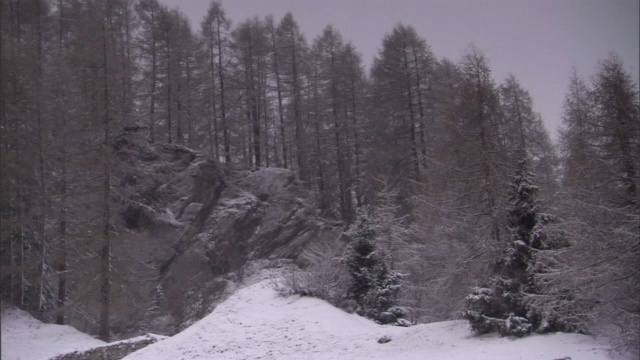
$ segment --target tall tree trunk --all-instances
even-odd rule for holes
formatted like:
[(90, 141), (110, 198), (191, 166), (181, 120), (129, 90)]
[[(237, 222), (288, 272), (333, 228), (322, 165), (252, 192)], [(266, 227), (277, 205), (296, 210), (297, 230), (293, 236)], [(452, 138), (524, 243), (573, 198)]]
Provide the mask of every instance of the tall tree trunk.
[[(22, 143), (24, 127), (15, 122), (15, 140), (14, 157), (17, 168), (17, 177), (15, 186), (17, 191), (17, 223), (18, 229), (17, 233), (18, 237), (18, 269), (19, 273), (18, 280), (16, 285), (17, 289), (16, 298), (14, 304), (24, 308), (25, 304), (26, 287), (25, 268), (25, 199), (23, 179), (23, 171), (22, 161), (24, 161), (21, 151), (23, 147)], [(15, 41), (11, 54), (13, 63), (18, 65), (18, 54), (21, 43), (20, 36), (20, 18), (19, 14), (20, 2), (16, 0), (15, 7), (12, 1), (10, 8), (12, 25), (12, 30)], [(10, 74), (12, 85), (12, 99), (14, 104), (19, 104), (20, 93), (19, 92), (19, 76), (18, 71), (14, 71)], [(2, 96), (4, 102), (5, 97)], [(3, 2), (3, 8), (5, 3)]]
[(46, 265), (47, 249), (48, 245), (46, 236), (47, 206), (46, 178), (45, 171), (45, 149), (43, 132), (42, 107), (43, 66), (42, 16), (41, 2), (37, 1), (37, 55), (36, 104), (37, 133), (38, 139), (38, 157), (39, 179), (39, 210), (38, 229), (40, 240), (39, 276), (37, 284), (37, 298), (35, 303), (36, 311), (42, 311), (44, 307), (44, 302), (45, 296), (44, 292), (46, 276)]
[(342, 220), (349, 224), (352, 220), (351, 207), (351, 197), (350, 188), (348, 181), (347, 170), (345, 164), (345, 159), (342, 141), (342, 124), (338, 115), (338, 107), (337, 98), (338, 94), (337, 83), (337, 74), (336, 70), (334, 50), (332, 46), (331, 51), (331, 105), (335, 131), (334, 133), (336, 150), (337, 172), (339, 184), (340, 202), (340, 207)]
[(288, 169), (287, 150), (287, 145), (285, 133), (284, 114), (283, 108), (282, 89), (279, 68), (277, 45), (275, 31), (272, 27), (271, 32), (272, 43), (274, 54), (273, 52), (274, 60), (274, 69), (276, 81), (276, 86), (278, 102), (279, 124), (280, 130), (280, 134), (282, 145), (283, 167)]
[[(110, 146), (111, 140), (110, 135), (109, 88), (108, 84), (109, 80), (109, 76), (107, 44), (107, 26), (106, 21), (103, 24), (103, 65), (104, 69), (103, 100), (103, 142), (104, 170), (103, 174), (104, 178), (103, 189), (103, 226), (102, 230), (103, 240), (103, 244), (101, 252), (101, 272), (100, 305), (99, 334), (101, 341), (110, 342), (111, 281), (111, 257), (110, 259), (111, 247), (110, 220), (111, 214), (110, 204), (111, 192), (111, 163), (110, 165), (111, 151)], [(109, 18), (109, 1), (107, 1), (106, 17)]]
[(267, 78), (266, 70), (264, 65), (264, 61), (261, 56), (259, 63), (259, 68), (261, 73), (261, 77), (260, 84), (261, 92), (260, 90), (262, 101), (262, 111), (264, 126), (264, 146), (265, 154), (264, 158), (266, 167), (270, 167), (269, 134), (270, 136), (269, 125), (268, 103), (267, 84), (266, 78)]
[(318, 86), (319, 79), (318, 70), (318, 66), (317, 64), (312, 68), (314, 69), (313, 90), (313, 95), (314, 103), (313, 101), (315, 119), (314, 123), (315, 127), (315, 135), (316, 141), (315, 143), (318, 169), (318, 192), (320, 196), (320, 206), (323, 211), (329, 210), (328, 196), (324, 196), (325, 186), (324, 162), (322, 158), (321, 131), (321, 127), (319, 113), (319, 95), (320, 97)]
[[(58, 237), (59, 241), (58, 250), (59, 254), (57, 267), (58, 275), (58, 287), (56, 317), (56, 324), (64, 325), (65, 321), (65, 306), (67, 287), (66, 283), (67, 277), (67, 200), (68, 202), (67, 194), (68, 188), (67, 183), (68, 179), (67, 164), (67, 116), (71, 113), (68, 111), (62, 111), (60, 115), (61, 124), (60, 125), (61, 131), (60, 135), (61, 147), (60, 161), (61, 173), (60, 184), (59, 223)], [(58, 58), (63, 59), (65, 50), (63, 46), (64, 34), (62, 27), (63, 9), (61, 0), (58, 3), (61, 14), (58, 44)], [(63, 91), (63, 96), (67, 95)], [(60, 99), (64, 101), (64, 96)], [(64, 86), (59, 84), (61, 88)]]
[(491, 222), (491, 235), (498, 244), (500, 240), (500, 228), (497, 213), (497, 195), (494, 189), (496, 179), (494, 177), (490, 158), (489, 158), (491, 151), (488, 139), (486, 124), (486, 118), (484, 109), (485, 105), (485, 99), (483, 86), (480, 74), (478, 74), (476, 86), (477, 86), (477, 91), (478, 105), (477, 112), (478, 124), (480, 128), (480, 142), (483, 154), (482, 155), (482, 167), (485, 178), (485, 191), (487, 198)]
[(351, 71), (350, 78), (351, 107), (354, 139), (354, 150), (355, 168), (356, 176), (354, 180), (355, 184), (356, 200), (356, 206), (361, 207), (361, 191), (360, 187), (361, 177), (360, 154), (360, 149), (359, 132), (356, 102), (355, 75), (355, 64), (353, 58), (353, 52), (349, 51), (349, 63)]
[(57, 324), (63, 325), (65, 320), (66, 282), (67, 277), (66, 273), (67, 269), (67, 214), (66, 210), (67, 204), (67, 177), (66, 154), (66, 128), (63, 121), (63, 136), (62, 165), (61, 194), (60, 192), (61, 199), (59, 212), (60, 212), (59, 228), (60, 248), (60, 260), (58, 268), (59, 275), (58, 292), (57, 305), (58, 305), (56, 321)]
[[(253, 60), (253, 53), (252, 34), (250, 33), (248, 47), (249, 45), (248, 68), (249, 71), (248, 76), (248, 85), (251, 114), (251, 120), (253, 136), (253, 147), (254, 163), (256, 168), (261, 167), (261, 155), (260, 132), (260, 126), (258, 108), (257, 89), (256, 89)], [(253, 29), (249, 29), (250, 32)]]
[(247, 166), (251, 168), (254, 166), (254, 149), (253, 144), (254, 146), (252, 135), (253, 137), (253, 132), (250, 130), (252, 129), (251, 102), (249, 99), (249, 96), (247, 96), (245, 113), (246, 113), (247, 128), (246, 135), (247, 157), (246, 162)]
[[(156, 93), (157, 73), (157, 54), (155, 32), (153, 30), (151, 35), (152, 39), (151, 53), (152, 61), (151, 82), (150, 97), (149, 122), (149, 139), (151, 143), (155, 142), (155, 97)], [(152, 27), (156, 26), (155, 25), (155, 12), (151, 11), (151, 17)]]
[(183, 144), (184, 140), (182, 126), (182, 89), (180, 76), (178, 73), (177, 86), (177, 93), (176, 98), (177, 96), (176, 113), (176, 135), (178, 144)]
[(25, 207), (26, 205), (24, 199), (25, 195), (23, 186), (21, 179), (18, 180), (19, 198), (19, 220), (18, 218), (20, 232), (19, 233), (20, 242), (19, 263), (20, 274), (19, 291), (19, 300), (18, 304), (21, 306), (25, 306), (26, 288), (27, 283), (25, 275), (25, 255), (26, 251), (25, 246)]
[(216, 160), (220, 160), (218, 134), (216, 101), (215, 80), (216, 75), (215, 71), (214, 58), (214, 51), (213, 53), (214, 46), (213, 35), (210, 31), (209, 36), (209, 58), (211, 86), (211, 106), (212, 110), (211, 117), (208, 122), (209, 138), (209, 144), (211, 155), (215, 156)]
[(516, 114), (518, 122), (519, 141), (517, 154), (518, 158), (523, 159), (527, 157), (526, 150), (526, 143), (524, 129), (524, 122), (522, 118), (522, 113), (520, 109), (520, 103), (518, 94), (518, 90), (515, 86), (513, 89), (514, 100), (516, 107)]
[(194, 148), (193, 130), (192, 117), (192, 83), (191, 66), (190, 59), (191, 51), (191, 46), (192, 42), (190, 40), (189, 44), (188, 53), (185, 60), (186, 64), (187, 88), (187, 112), (187, 131), (188, 141), (187, 143), (190, 148)]
[[(3, 91), (3, 95), (0, 99), (0, 171), (3, 175), (7, 173), (8, 161), (12, 152), (9, 137), (11, 127), (8, 120), (9, 114), (7, 107), (7, 97), (9, 97), (8, 90), (6, 93), (4, 87), (8, 81), (1, 70), (4, 69), (4, 57), (0, 56), (0, 87)], [(14, 238), (15, 234), (14, 223), (15, 219), (13, 211), (15, 207), (13, 194), (15, 194), (15, 184), (6, 184), (10, 186), (3, 187), (0, 193), (2, 197), (0, 201), (8, 206), (8, 218), (10, 223), (8, 229), (4, 233), (0, 233), (0, 236), (7, 236), (10, 247), (9, 251), (10, 261), (10, 275), (9, 298), (11, 304), (15, 304), (15, 259)], [(11, 20), (12, 8), (7, 9), (5, 2), (0, 2), (0, 20), (9, 22)], [(13, 50), (11, 56), (13, 61)]]
[(295, 33), (292, 28), (290, 34), (291, 38), (292, 56), (292, 67), (294, 104), (294, 117), (296, 137), (296, 142), (298, 157), (298, 166), (299, 176), (301, 180), (307, 180), (306, 167), (306, 160), (304, 140), (304, 130), (301, 117), (301, 98), (298, 74), (297, 54), (295, 40)]
[(168, 143), (171, 144), (172, 142), (172, 108), (171, 104), (172, 98), (171, 87), (172, 89), (171, 52), (172, 50), (170, 40), (171, 35), (168, 30), (166, 34), (167, 39), (166, 50), (167, 74), (167, 98), (166, 102), (167, 122), (167, 135)]
[[(16, 298), (14, 303), (22, 307), (25, 306), (26, 287), (25, 268), (25, 208), (27, 205), (25, 199), (25, 185), (23, 181), (26, 167), (24, 156), (25, 145), (21, 139), (27, 138), (24, 133), (26, 130), (24, 124), (14, 121), (15, 133), (15, 138), (14, 157), (17, 168), (17, 180), (15, 185), (17, 192), (18, 241), (18, 266), (19, 274), (16, 286), (17, 287)], [(12, 62), (17, 65), (19, 70), (19, 53), (21, 45), (20, 24), (20, 1), (16, 1), (15, 5), (11, 3), (10, 11), (12, 14), (11, 19), (13, 36), (15, 39), (15, 44), (11, 52)], [(12, 100), (18, 109), (13, 111), (19, 113), (24, 110), (20, 104), (21, 91), (19, 71), (14, 71), (10, 73), (12, 88)], [(6, 101), (5, 96), (1, 97)]]
[(415, 120), (411, 80), (411, 76), (408, 62), (408, 58), (406, 50), (407, 48), (406, 44), (404, 44), (405, 51), (403, 51), (404, 59), (404, 67), (406, 79), (407, 93), (407, 104), (409, 112), (409, 132), (410, 136), (411, 146), (412, 163), (414, 171), (414, 180), (419, 183), (420, 177), (419, 160), (416, 139)]
[(427, 166), (426, 135), (426, 130), (422, 91), (422, 84), (416, 50), (415, 46), (412, 46), (412, 51), (413, 55), (416, 74), (416, 88), (418, 104), (419, 116), (419, 125), (420, 141), (421, 149), (422, 165), (425, 170)]
[(125, 124), (128, 125), (132, 123), (131, 116), (132, 116), (133, 96), (133, 83), (132, 58), (131, 52), (132, 48), (131, 11), (129, 0), (126, 0), (123, 4), (125, 11), (125, 41), (124, 45), (125, 51), (125, 64), (124, 73), (126, 77), (125, 88), (126, 99), (125, 118)]
[(122, 12), (123, 20), (119, 23), (120, 29), (118, 29), (117, 38), (117, 43), (114, 34), (113, 45), (118, 44), (121, 48), (122, 52), (119, 56), (120, 64), (120, 86), (119, 93), (120, 101), (119, 108), (121, 109), (120, 113), (120, 122), (118, 125), (119, 128), (130, 125), (131, 105), (130, 107), (132, 96), (130, 86), (132, 77), (129, 68), (130, 60), (130, 32), (129, 28), (130, 16), (129, 2), (125, 0), (120, 5)]
[(221, 118), (221, 123), (223, 134), (223, 147), (225, 162), (227, 164), (231, 164), (230, 145), (230, 132), (227, 124), (226, 113), (225, 94), (224, 75), (222, 53), (221, 21), (220, 16), (220, 11), (217, 14), (217, 25), (218, 69), (218, 75), (220, 87), (220, 96)]

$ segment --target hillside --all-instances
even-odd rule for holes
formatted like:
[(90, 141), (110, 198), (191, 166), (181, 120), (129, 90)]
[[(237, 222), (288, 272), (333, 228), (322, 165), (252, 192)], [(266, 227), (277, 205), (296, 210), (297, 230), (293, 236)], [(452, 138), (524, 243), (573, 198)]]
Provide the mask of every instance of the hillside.
[[(241, 359), (356, 359), (379, 360), (400, 359), (407, 360), (428, 358), (433, 360), (482, 359), (500, 360), (525, 359), (566, 359), (599, 360), (610, 359), (605, 345), (588, 336), (573, 334), (553, 334), (516, 339), (494, 336), (472, 337), (465, 321), (451, 321), (419, 325), (406, 328), (378, 325), (366, 319), (342, 311), (318, 299), (294, 296), (283, 297), (278, 294), (274, 280), (265, 280), (239, 291), (217, 307), (212, 313), (182, 332), (168, 339), (149, 346), (128, 356), (125, 360), (222, 359), (228, 360)], [(377, 341), (386, 336), (392, 340), (384, 344)]]

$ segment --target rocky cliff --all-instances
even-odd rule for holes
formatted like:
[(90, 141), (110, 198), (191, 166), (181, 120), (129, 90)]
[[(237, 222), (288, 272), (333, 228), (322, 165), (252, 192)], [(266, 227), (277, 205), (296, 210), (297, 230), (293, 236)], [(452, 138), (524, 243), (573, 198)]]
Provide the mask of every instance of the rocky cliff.
[(338, 241), (342, 226), (323, 220), (316, 209), (312, 193), (288, 169), (268, 168), (254, 170), (225, 168), (216, 161), (200, 153), (179, 145), (148, 144), (134, 128), (119, 135), (114, 145), (118, 183), (117, 188), (118, 218), (116, 227), (121, 229), (114, 243), (115, 268), (122, 275), (116, 286), (114, 330), (125, 337), (148, 332), (171, 334), (205, 315), (233, 289), (238, 280), (258, 267), (279, 266), (284, 258), (303, 263), (304, 249), (310, 244)]

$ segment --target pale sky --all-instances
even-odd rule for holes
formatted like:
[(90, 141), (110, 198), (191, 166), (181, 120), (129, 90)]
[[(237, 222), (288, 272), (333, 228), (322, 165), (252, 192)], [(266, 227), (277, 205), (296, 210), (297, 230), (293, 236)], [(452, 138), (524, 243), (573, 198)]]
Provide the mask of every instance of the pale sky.
[[(530, 92), (534, 102), (534, 110), (541, 114), (554, 140), (557, 136), (557, 129), (561, 121), (562, 105), (570, 74), (573, 67), (588, 81), (596, 70), (598, 60), (606, 58), (611, 51), (619, 56), (637, 84), (640, 71), (640, 0), (222, 0), (222, 5), (235, 25), (249, 17), (272, 14), (277, 22), (288, 10), (292, 13), (310, 44), (329, 23), (340, 31), (345, 41), (351, 41), (362, 54), (367, 69), (381, 46), (383, 37), (399, 22), (414, 26), (420, 36), (424, 37), (438, 59), (445, 57), (457, 63), (471, 43), (485, 52), (497, 83), (501, 83), (509, 73), (513, 73), (523, 87)], [(193, 29), (197, 32), (210, 0), (159, 0), (173, 8), (177, 6), (191, 21)]]

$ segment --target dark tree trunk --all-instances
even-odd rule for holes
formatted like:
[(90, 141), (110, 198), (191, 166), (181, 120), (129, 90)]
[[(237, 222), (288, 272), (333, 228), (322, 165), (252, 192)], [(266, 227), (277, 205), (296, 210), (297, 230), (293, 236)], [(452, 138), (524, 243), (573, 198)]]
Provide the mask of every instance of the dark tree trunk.
[[(104, 164), (103, 205), (103, 225), (102, 229), (103, 241), (103, 245), (101, 251), (101, 272), (100, 305), (99, 334), (100, 339), (106, 342), (110, 342), (110, 322), (111, 300), (111, 260), (110, 256), (111, 250), (110, 218), (111, 214), (110, 204), (111, 192), (111, 183), (110, 144), (111, 140), (110, 135), (109, 87), (108, 83), (109, 79), (107, 43), (107, 25), (103, 21), (103, 58), (104, 76), (103, 93), (104, 97), (103, 110), (103, 134)], [(109, 2), (107, 2), (107, 18), (109, 15)]]
[[(419, 158), (418, 154), (416, 138), (415, 119), (412, 90), (410, 69), (409, 68), (407, 52), (403, 52), (404, 56), (404, 67), (406, 79), (407, 93), (407, 104), (409, 112), (409, 131), (411, 144), (411, 148), (412, 164), (414, 172), (414, 180), (419, 183), (420, 179)], [(406, 50), (406, 43), (405, 48)]]
[(298, 155), (298, 166), (299, 176), (301, 180), (307, 180), (306, 167), (306, 155), (304, 140), (304, 130), (301, 115), (301, 98), (298, 74), (297, 54), (295, 40), (295, 32), (292, 30), (290, 34), (291, 40), (292, 60), (293, 92), (295, 132), (296, 136), (296, 143)]
[(419, 115), (419, 127), (421, 151), (422, 163), (423, 168), (427, 168), (426, 133), (425, 118), (423, 102), (422, 89), (421, 91), (422, 83), (420, 73), (419, 65), (417, 57), (415, 45), (412, 49), (416, 74), (416, 88), (418, 105)]
[(57, 270), (59, 271), (57, 306), (56, 324), (64, 325), (65, 319), (66, 283), (67, 259), (67, 183), (67, 142), (66, 135), (67, 131), (66, 122), (66, 117), (62, 115), (62, 135), (61, 139), (62, 143), (61, 166), (60, 204), (59, 214), (60, 218), (59, 220), (60, 258)]
[(225, 162), (229, 165), (231, 163), (230, 146), (230, 134), (226, 120), (225, 93), (224, 77), (222, 57), (222, 45), (221, 30), (220, 15), (218, 11), (217, 15), (217, 19), (218, 63), (218, 74), (220, 86), (220, 96), (221, 118), (221, 122), (223, 134), (223, 142)]
[(280, 134), (282, 145), (283, 167), (288, 169), (287, 146), (285, 131), (284, 116), (283, 107), (282, 90), (279, 69), (278, 55), (276, 37), (274, 28), (272, 29), (271, 34), (273, 50), (274, 62), (274, 69), (276, 81), (276, 86), (278, 102), (279, 124), (280, 130)]
[(167, 39), (166, 50), (167, 74), (167, 98), (166, 102), (167, 122), (167, 135), (168, 143), (171, 144), (172, 142), (172, 105), (171, 107), (172, 95), (171, 91), (172, 83), (172, 79), (171, 75), (172, 71), (171, 60), (171, 48), (170, 39), (171, 35), (168, 30), (166, 34)]

